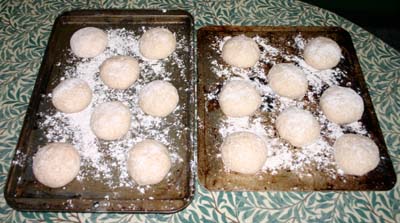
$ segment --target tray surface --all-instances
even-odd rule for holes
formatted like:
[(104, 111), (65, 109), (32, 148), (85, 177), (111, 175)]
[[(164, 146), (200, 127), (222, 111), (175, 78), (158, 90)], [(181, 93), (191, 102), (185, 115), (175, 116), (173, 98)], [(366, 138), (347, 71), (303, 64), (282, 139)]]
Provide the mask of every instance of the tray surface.
[[(5, 198), (10, 206), (19, 210), (68, 211), (91, 212), (126, 212), (171, 213), (185, 208), (192, 200), (194, 193), (193, 152), (194, 148), (194, 75), (193, 42), (193, 19), (187, 12), (178, 10), (165, 12), (153, 10), (96, 10), (92, 11), (75, 11), (64, 13), (56, 20), (38, 76), (23, 126), (5, 190)], [(94, 143), (102, 157), (98, 161), (107, 171), (97, 169), (90, 163), (92, 154), (80, 149), (81, 159), (81, 169), (77, 178), (63, 188), (51, 189), (37, 182), (32, 173), (32, 157), (39, 147), (51, 141), (65, 141), (74, 144), (85, 143), (84, 138), (77, 135), (61, 122), (69, 118), (73, 120), (74, 116), (65, 116), (56, 111), (51, 102), (50, 92), (63, 78), (80, 77), (79, 70), (94, 64), (96, 65), (91, 77), (82, 77), (92, 79), (94, 86), (94, 95), (101, 95), (94, 99), (97, 103), (122, 99), (131, 109), (133, 119), (131, 128), (127, 135), (119, 141), (107, 142), (95, 139)], [(166, 144), (172, 155), (172, 167), (169, 174), (161, 183), (151, 186), (138, 186), (133, 183), (123, 170), (124, 158), (116, 159), (115, 152), (124, 157), (126, 152), (135, 143), (146, 138), (151, 138), (159, 140)], [(138, 90), (147, 83), (159, 79), (169, 80), (179, 91), (179, 103), (177, 109), (166, 118), (149, 118), (138, 109), (137, 98)], [(131, 88), (123, 91), (108, 89), (98, 81), (98, 64), (111, 55), (130, 55), (139, 60), (141, 71), (139, 78)], [(178, 42), (176, 51), (166, 59), (154, 62), (142, 58), (137, 51), (137, 41), (144, 31), (153, 27), (165, 27), (175, 33)], [(71, 36), (76, 30), (89, 26), (99, 27), (107, 32), (110, 44), (103, 55), (89, 60), (82, 60), (75, 57), (70, 53), (69, 42)], [(82, 115), (84, 121), (90, 119), (90, 110)], [(117, 37), (121, 42), (112, 43)], [(122, 42), (124, 46), (115, 46)]]
[[(199, 117), (198, 132), (198, 176), (201, 184), (210, 190), (241, 191), (264, 191), (268, 190), (291, 191), (340, 190), (389, 190), (396, 184), (396, 177), (374, 110), (350, 35), (344, 29), (333, 27), (258, 27), (211, 26), (202, 28), (197, 32), (198, 78), (198, 113)], [(221, 157), (219, 149), (225, 136), (236, 131), (248, 131), (264, 134), (279, 141), (273, 154), (269, 154), (266, 164), (261, 172), (254, 175), (245, 175), (225, 170)], [(356, 133), (369, 136), (379, 147), (381, 160), (377, 168), (361, 177), (340, 174), (334, 164), (332, 146), (338, 136), (333, 134), (333, 130), (342, 133)], [(274, 124), (277, 114), (289, 106), (301, 107), (310, 111), (315, 115), (321, 124), (322, 140), (323, 149), (317, 145), (303, 150), (309, 153), (303, 152), (298, 148), (293, 147), (278, 138)], [(323, 91), (329, 86), (335, 84), (350, 87), (358, 92), (364, 100), (365, 110), (361, 120), (350, 125), (332, 127), (323, 116), (318, 104), (319, 98)], [(222, 112), (218, 103), (218, 94), (227, 79), (250, 79), (262, 93), (263, 102), (260, 108), (253, 117), (241, 119), (227, 118)], [(305, 71), (309, 84), (309, 91), (302, 100), (296, 100), (284, 99), (274, 94), (267, 86), (266, 75), (274, 63), (293, 62)], [(343, 57), (337, 67), (325, 72), (319, 72), (306, 65), (301, 55), (305, 44), (308, 40), (318, 36), (323, 36), (331, 38), (337, 42), (341, 48)], [(232, 68), (221, 59), (221, 51), (223, 43), (229, 38), (241, 34), (254, 38), (261, 49), (261, 58), (253, 68), (244, 69)], [(278, 165), (272, 166), (282, 158), (283, 154), (296, 154), (292, 160), (286, 160), (290, 165)], [(301, 158), (301, 154), (311, 154), (318, 162), (310, 158)], [(312, 154), (310, 150), (319, 151)]]

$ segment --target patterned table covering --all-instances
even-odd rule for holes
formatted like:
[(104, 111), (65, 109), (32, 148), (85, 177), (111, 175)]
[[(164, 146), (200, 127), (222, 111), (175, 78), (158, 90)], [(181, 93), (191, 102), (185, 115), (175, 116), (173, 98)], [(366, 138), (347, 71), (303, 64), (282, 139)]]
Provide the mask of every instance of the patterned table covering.
[[(351, 33), (378, 117), (398, 178), (400, 172), (400, 53), (395, 50), (368, 32), (331, 12), (298, 1), (250, 0), (235, 1), (231, 0), (219, 1), (168, 0), (163, 2), (155, 0), (119, 1), (96, 0), (68, 1), (11, 0), (0, 2), (0, 187), (3, 192), (10, 164), (36, 77), (54, 20), (61, 12), (76, 9), (102, 9), (107, 8), (130, 9), (183, 9), (188, 11), (194, 16), (196, 30), (205, 25), (259, 25), (266, 26), (287, 25), (340, 26)], [(384, 192), (210, 192), (196, 182), (196, 195), (191, 205), (184, 210), (175, 214), (165, 215), (149, 214), (65, 213), (43, 212), (19, 212), (12, 209), (6, 204), (2, 192), (0, 200), (0, 222), (400, 222), (400, 186), (398, 182), (392, 190)]]

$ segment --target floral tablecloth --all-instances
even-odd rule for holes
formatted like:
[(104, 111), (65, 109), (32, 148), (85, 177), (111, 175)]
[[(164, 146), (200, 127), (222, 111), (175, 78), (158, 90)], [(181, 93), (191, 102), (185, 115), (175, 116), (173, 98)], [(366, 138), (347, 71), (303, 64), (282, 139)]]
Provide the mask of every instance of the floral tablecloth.
[[(252, 0), (232, 1), (205, 0), (201, 1), (185, 0), (169, 0), (165, 1), (151, 0), (125, 1), (126, 0), (112, 1), (103, 0), (67, 1), (11, 0), (0, 2), (0, 187), (3, 192), (11, 161), (36, 77), (54, 20), (64, 11), (76, 9), (102, 9), (107, 8), (130, 9), (183, 9), (188, 11), (194, 16), (196, 29), (206, 25), (255, 25), (272, 26), (277, 25), (338, 26), (342, 27), (351, 33), (355, 46), (383, 132), (398, 178), (400, 170), (400, 53), (358, 26), (328, 11), (297, 1)], [(216, 192), (209, 192), (196, 182), (196, 195), (191, 205), (184, 210), (175, 214), (134, 214), (27, 212), (19, 212), (12, 209), (7, 205), (1, 192), (0, 205), (0, 222), (7, 222), (220, 222), (400, 222), (400, 186), (398, 182), (392, 190), (384, 192)]]

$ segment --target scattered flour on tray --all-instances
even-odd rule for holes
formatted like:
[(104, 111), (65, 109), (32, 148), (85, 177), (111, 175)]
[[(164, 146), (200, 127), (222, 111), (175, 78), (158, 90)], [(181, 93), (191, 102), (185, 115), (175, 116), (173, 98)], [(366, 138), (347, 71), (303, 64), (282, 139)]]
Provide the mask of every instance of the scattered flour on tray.
[[(252, 117), (236, 118), (226, 117), (221, 120), (219, 124), (219, 133), (222, 139), (231, 133), (239, 131), (250, 131), (265, 139), (268, 143), (268, 158), (262, 169), (276, 175), (279, 170), (288, 170), (295, 171), (298, 175), (307, 174), (305, 170), (312, 165), (315, 169), (324, 171), (334, 178), (340, 173), (335, 166), (333, 158), (333, 144), (336, 139), (343, 134), (350, 132), (365, 135), (367, 135), (367, 131), (361, 122), (357, 122), (342, 126), (329, 122), (317, 105), (320, 96), (325, 89), (332, 85), (339, 84), (340, 80), (347, 74), (338, 68), (321, 71), (315, 69), (306, 64), (304, 60), (299, 56), (289, 54), (283, 50), (270, 45), (268, 39), (257, 36), (253, 38), (259, 45), (261, 49), (261, 58), (253, 68), (247, 69), (242, 69), (228, 66), (221, 64), (215, 59), (211, 61), (211, 71), (216, 75), (225, 81), (229, 79), (242, 79), (251, 80), (263, 97), (263, 101), (260, 111)], [(282, 111), (291, 106), (295, 106), (301, 108), (306, 109), (311, 111), (320, 123), (321, 127), (321, 136), (314, 144), (301, 148), (294, 148), (285, 141), (279, 138), (274, 125), (277, 115)], [(305, 72), (309, 85), (309, 90), (305, 98), (308, 100), (293, 100), (276, 95), (268, 85), (266, 78), (267, 74), (264, 68), (265, 65), (271, 66), (275, 64), (278, 57), (282, 58), (287, 62), (292, 62)], [(231, 37), (222, 38), (217, 37), (211, 47), (219, 54), (221, 54), (223, 44)], [(294, 46), (302, 51), (305, 45), (305, 40), (299, 33), (294, 39)], [(218, 98), (218, 89), (206, 95), (207, 100), (214, 100)]]
[[(78, 78), (85, 80), (93, 91), (93, 98), (91, 103), (86, 109), (79, 113), (67, 114), (58, 111), (48, 114), (39, 114), (43, 119), (40, 125), (45, 131), (48, 142), (70, 142), (77, 148), (81, 156), (81, 170), (76, 179), (83, 180), (88, 177), (100, 181), (111, 188), (136, 186), (127, 173), (126, 160), (127, 151), (136, 143), (147, 138), (158, 140), (167, 146), (170, 152), (173, 166), (184, 161), (179, 155), (175, 144), (171, 143), (169, 133), (172, 128), (177, 129), (177, 133), (185, 129), (180, 112), (186, 108), (180, 105), (176, 108), (171, 116), (173, 125), (167, 125), (165, 119), (146, 115), (141, 110), (138, 105), (138, 93), (143, 86), (151, 81), (161, 79), (169, 81), (173, 78), (171, 72), (166, 68), (167, 60), (148, 60), (142, 57), (138, 49), (138, 41), (139, 35), (125, 29), (107, 29), (109, 44), (105, 52), (92, 59), (78, 59), (70, 52), (70, 60), (66, 66), (63, 79)], [(107, 141), (99, 141), (90, 129), (90, 119), (93, 108), (104, 102), (117, 100), (130, 107), (132, 115), (131, 129), (121, 140)], [(99, 78), (99, 67), (104, 60), (115, 55), (128, 55), (139, 59), (141, 69), (139, 78), (128, 90), (109, 89)], [(179, 78), (186, 80), (184, 61), (178, 55), (176, 51), (190, 52), (185, 37), (178, 37), (177, 48), (169, 60), (172, 65), (177, 66), (180, 72)], [(143, 194), (148, 186), (137, 186), (138, 190)], [(51, 101), (51, 93), (46, 98)], [(186, 91), (191, 89), (180, 89)]]

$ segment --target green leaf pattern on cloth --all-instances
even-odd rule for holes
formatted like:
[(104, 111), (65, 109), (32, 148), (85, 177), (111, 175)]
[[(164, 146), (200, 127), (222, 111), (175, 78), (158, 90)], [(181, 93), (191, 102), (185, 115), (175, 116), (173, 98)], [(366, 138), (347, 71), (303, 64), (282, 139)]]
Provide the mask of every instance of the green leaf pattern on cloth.
[[(351, 33), (355, 46), (393, 163), (398, 177), (400, 172), (400, 53), (358, 26), (328, 11), (298, 1), (240, 0), (236, 1), (230, 0), (220, 1), (166, 0), (108, 1), (104, 0), (68, 1), (11, 0), (0, 2), (0, 187), (3, 192), (9, 168), (28, 103), (54, 20), (61, 12), (76, 9), (96, 9), (105, 8), (128, 9), (183, 9), (188, 11), (194, 16), (196, 29), (206, 25), (254, 25), (269, 26), (286, 25), (297, 26), (301, 25), (312, 26), (340, 26)], [(400, 187), (398, 182), (392, 191), (382, 192), (210, 192), (196, 182), (196, 193), (193, 203), (181, 212), (168, 215), (146, 214), (136, 215), (132, 214), (29, 212), (18, 212), (11, 209), (6, 203), (1, 192), (0, 199), (0, 218), (2, 222), (400, 222)]]

